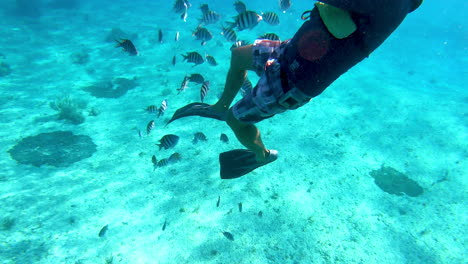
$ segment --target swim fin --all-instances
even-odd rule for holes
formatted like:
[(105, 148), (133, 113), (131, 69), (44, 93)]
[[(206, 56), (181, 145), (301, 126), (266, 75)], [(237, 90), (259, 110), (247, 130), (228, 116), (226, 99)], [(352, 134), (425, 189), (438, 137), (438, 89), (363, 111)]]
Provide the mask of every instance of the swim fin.
[(256, 169), (257, 168), (267, 164), (276, 160), (278, 156), (278, 152), (275, 150), (269, 150), (269, 154), (265, 162), (257, 162), (254, 152), (250, 150), (242, 149), (237, 149), (225, 152), (224, 152), (219, 155), (220, 169), (220, 175), (221, 179), (232, 179), (240, 177)]
[(218, 120), (225, 121), (226, 119), (226, 113), (222, 113), (213, 111), (209, 108), (210, 106), (209, 104), (203, 103), (192, 103), (178, 109), (173, 115), (166, 125), (167, 125), (173, 121), (179, 119), (183, 117), (192, 116), (198, 116), (216, 119)]

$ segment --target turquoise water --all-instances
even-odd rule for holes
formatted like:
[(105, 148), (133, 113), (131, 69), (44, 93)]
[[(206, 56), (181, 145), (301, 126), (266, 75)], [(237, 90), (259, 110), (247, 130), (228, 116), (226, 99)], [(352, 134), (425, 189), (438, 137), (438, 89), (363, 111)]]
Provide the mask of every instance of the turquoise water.
[[(390, 38), (368, 58), (334, 82), (324, 93), (302, 108), (275, 116), (258, 124), (266, 146), (279, 151), (279, 159), (239, 179), (226, 181), (219, 178), (218, 153), (241, 147), (225, 123), (210, 119), (188, 118), (164, 126), (177, 108), (200, 100), (200, 85), (193, 83), (179, 95), (177, 90), (186, 74), (201, 73), (211, 84), (205, 103), (214, 103), (222, 91), (229, 64), (231, 46), (220, 33), (221, 23), (206, 26), (215, 36), (203, 46), (191, 36), (201, 16), (200, 4), (206, 3), (227, 22), (236, 14), (231, 1), (191, 1), (186, 23), (172, 9), (173, 1), (23, 1), (5, 0), (0, 3), (0, 156), (0, 263), (162, 263), (467, 263), (467, 163), (468, 143), (467, 40), (466, 3), (462, 1), (427, 1), (406, 19)], [(312, 5), (312, 1), (294, 1), (290, 9), (282, 13), (276, 0), (245, 2), (250, 10), (261, 12), (274, 11), (280, 16), (280, 25), (272, 26), (262, 22), (252, 30), (238, 32), (238, 38), (253, 42), (255, 38), (267, 32), (274, 32), (284, 39), (290, 38), (301, 24), (300, 15)], [(218, 66), (183, 63), (181, 55), (192, 51), (215, 56)], [(115, 46), (112, 38), (129, 37), (139, 51), (139, 56), (130, 56)], [(174, 148), (162, 151), (155, 145), (165, 134), (176, 134), (181, 138)], [(180, 161), (154, 169), (151, 159), (161, 160), (176, 152), (181, 155)], [(165, 98), (169, 107), (161, 118), (144, 110), (149, 105), (159, 106)], [(204, 132), (207, 142), (192, 143), (195, 132)], [(155, 121), (155, 128), (147, 135), (146, 128), (150, 119)], [(221, 132), (228, 136), (229, 144), (219, 141)], [(158, 29), (163, 31), (163, 43), (158, 41)], [(254, 84), (259, 78), (250, 72), (249, 77)], [(123, 33), (111, 35), (112, 29), (120, 29)], [(174, 67), (171, 60), (176, 54), (177, 62)], [(174, 40), (176, 32), (180, 32), (179, 41)], [(233, 241), (222, 233), (230, 232)]]

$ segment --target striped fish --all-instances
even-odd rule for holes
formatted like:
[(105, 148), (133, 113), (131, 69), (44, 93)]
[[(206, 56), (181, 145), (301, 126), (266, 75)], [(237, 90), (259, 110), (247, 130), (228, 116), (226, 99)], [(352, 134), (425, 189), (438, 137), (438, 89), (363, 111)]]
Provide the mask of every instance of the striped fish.
[(193, 144), (197, 144), (200, 141), (206, 142), (207, 140), (207, 138), (205, 134), (201, 132), (198, 132), (194, 134), (194, 139), (192, 141)]
[(197, 40), (201, 40), (203, 42), (200, 44), (205, 45), (207, 41), (211, 40), (213, 37), (212, 33), (207, 29), (203, 27), (199, 26), (198, 26), (196, 30), (193, 32), (192, 36), (195, 36)]
[(277, 41), (280, 41), (280, 37), (277, 34), (273, 33), (265, 33), (264, 35), (257, 37), (260, 39), (265, 39)]
[(291, 1), (289, 0), (279, 0), (279, 4), (280, 8), (283, 12), (284, 14), (291, 6)]
[(237, 1), (233, 4), (235, 8), (235, 9), (239, 14), (247, 11), (246, 6), (242, 1)]
[(235, 22), (228, 22), (231, 26), (231, 28), (237, 28), (237, 30), (241, 31), (247, 29), (252, 29), (263, 19), (260, 15), (253, 11), (246, 11), (242, 13), (241, 13), (235, 17)]
[(267, 12), (262, 14), (262, 17), (265, 22), (271, 25), (279, 25), (280, 23), (280, 22), (279, 18), (277, 14), (273, 12)]
[(169, 160), (165, 158), (160, 160), (157, 162), (157, 167), (163, 167), (168, 165), (169, 164)]
[(185, 55), (181, 55), (184, 57), (183, 60), (188, 62), (189, 63), (194, 63), (196, 65), (202, 64), (204, 61), (203, 56), (197, 52), (189, 52)]
[(191, 5), (188, 0), (175, 0), (173, 8), (173, 11), (178, 14), (182, 14), (187, 11), (187, 10)]
[(204, 3), (206, 4), (202, 4), (200, 5), (200, 9), (203, 15), (204, 14), (205, 14), (209, 12), (209, 8), (208, 4)]
[(196, 73), (189, 75), (189, 80), (190, 82), (194, 82), (198, 84), (203, 84), (205, 80), (203, 76), (200, 74)]
[(221, 34), (225, 37), (228, 42), (236, 42), (237, 40), (237, 35), (235, 31), (231, 28), (225, 27), (222, 28), (222, 32)]
[(207, 62), (212, 66), (216, 66), (218, 65), (214, 57), (210, 55), (206, 55), (205, 57)]
[(155, 113), (157, 111), (157, 107), (154, 105), (150, 105), (146, 107), (145, 111), (147, 111), (149, 113)]
[(168, 106), (167, 103), (167, 99), (164, 99), (161, 104), (159, 108), (158, 109), (158, 118), (163, 115), (166, 110)]
[(217, 13), (213, 11), (207, 11), (207, 12), (203, 14), (202, 18), (200, 19), (199, 20), (200, 23), (206, 25), (213, 24), (219, 21), (219, 20), (221, 16)]
[(130, 40), (126, 39), (123, 39), (119, 41), (117, 39), (116, 42), (117, 42), (116, 47), (121, 47), (123, 51), (127, 53), (132, 56), (137, 56), (139, 53), (135, 46), (134, 45)]
[(146, 129), (147, 135), (149, 135), (154, 127), (155, 127), (155, 123), (154, 120), (151, 120), (147, 125)]
[(169, 162), (171, 163), (175, 163), (181, 160), (181, 156), (180, 154), (176, 152), (176, 153), (171, 154), (169, 158), (168, 159)]
[(204, 98), (205, 98), (209, 90), (210, 84), (210, 82), (209, 81), (205, 81), (202, 86), (200, 90), (201, 103), (202, 102), (204, 102)]
[(183, 80), (179, 89), (177, 89), (179, 95), (182, 91), (183, 91), (188, 88), (189, 81), (189, 77), (190, 76), (186, 75)]
[(168, 135), (164, 135), (160, 140), (160, 143), (156, 145), (158, 145), (160, 150), (163, 148), (167, 150), (167, 149), (172, 148), (176, 146), (179, 140), (179, 138), (177, 135), (171, 134), (166, 134)]

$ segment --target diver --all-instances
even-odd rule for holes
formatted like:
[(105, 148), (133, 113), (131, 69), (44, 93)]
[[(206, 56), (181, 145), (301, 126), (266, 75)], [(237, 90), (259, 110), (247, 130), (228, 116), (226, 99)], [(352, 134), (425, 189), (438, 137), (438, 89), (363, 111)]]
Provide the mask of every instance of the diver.
[[(177, 110), (169, 122), (188, 116), (201, 116), (226, 121), (238, 139), (247, 149), (237, 149), (219, 154), (221, 179), (237, 178), (277, 159), (279, 152), (265, 147), (255, 123), (285, 111), (299, 108), (321, 93), (334, 81), (352, 67), (370, 55), (400, 24), (408, 14), (418, 8), (424, 0), (322, 0), (315, 3), (313, 9), (302, 13), (302, 19), (306, 20), (292, 38), (283, 42), (260, 39), (253, 44), (232, 49), (231, 62), (223, 92), (219, 100), (213, 105), (201, 103), (192, 103)], [(231, 107), (232, 103), (244, 81), (248, 70), (254, 71), (261, 77), (252, 91)]]

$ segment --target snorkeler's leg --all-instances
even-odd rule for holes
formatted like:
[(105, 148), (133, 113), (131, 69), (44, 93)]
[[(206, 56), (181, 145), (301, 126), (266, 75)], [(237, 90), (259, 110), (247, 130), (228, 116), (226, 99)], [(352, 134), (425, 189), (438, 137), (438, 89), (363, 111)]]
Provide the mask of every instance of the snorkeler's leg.
[(231, 110), (229, 110), (227, 115), (227, 119), (226, 121), (236, 136), (240, 143), (250, 150), (254, 152), (257, 161), (261, 162), (265, 161), (269, 152), (264, 145), (259, 130), (255, 125), (241, 122), (235, 118)]
[(239, 47), (232, 50), (230, 66), (226, 79), (224, 90), (220, 98), (217, 103), (212, 106), (213, 110), (222, 112), (226, 112), (229, 108), (237, 94), (243, 83), (245, 79), (247, 74), (247, 70), (252, 70), (253, 66), (252, 45), (248, 45), (246, 46)]

